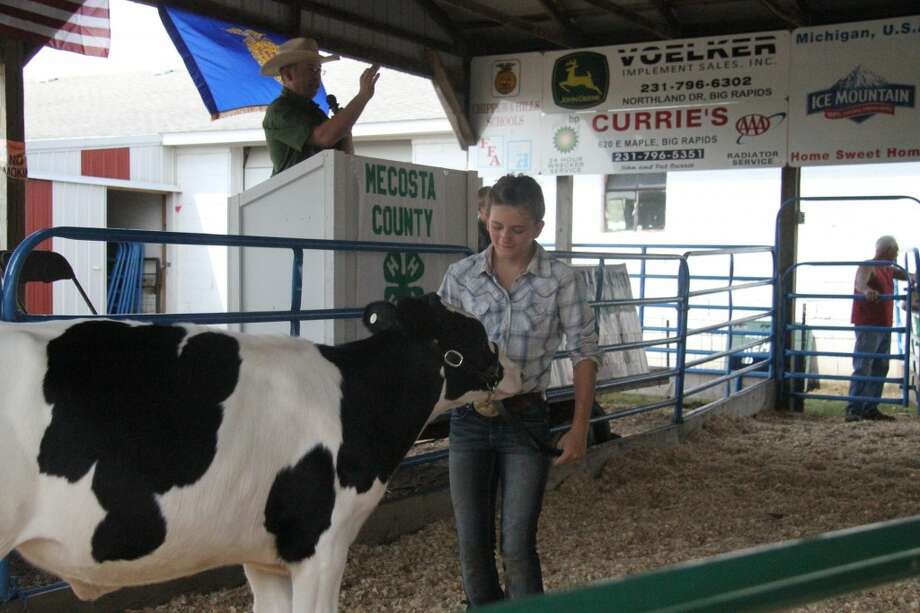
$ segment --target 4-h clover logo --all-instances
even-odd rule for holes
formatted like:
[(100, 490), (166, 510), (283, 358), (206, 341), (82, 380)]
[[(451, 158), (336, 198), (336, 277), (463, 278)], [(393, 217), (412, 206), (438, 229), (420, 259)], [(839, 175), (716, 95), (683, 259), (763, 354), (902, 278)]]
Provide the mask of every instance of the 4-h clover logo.
[(422, 286), (412, 286), (411, 284), (417, 282), (424, 274), (425, 268), (421, 257), (416, 253), (389, 252), (385, 258), (383, 265), (385, 282), (396, 285), (386, 286), (384, 297), (387, 301), (394, 302), (399, 298), (409, 296), (420, 296), (424, 294)]

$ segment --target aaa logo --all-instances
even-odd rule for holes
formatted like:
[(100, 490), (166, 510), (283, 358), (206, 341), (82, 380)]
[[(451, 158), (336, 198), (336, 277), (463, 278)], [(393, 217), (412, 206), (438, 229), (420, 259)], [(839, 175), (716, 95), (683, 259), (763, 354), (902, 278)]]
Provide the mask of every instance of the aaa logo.
[(385, 258), (383, 265), (385, 281), (389, 284), (394, 284), (386, 287), (384, 297), (386, 301), (395, 302), (398, 298), (422, 296), (424, 292), (423, 287), (411, 285), (420, 280), (425, 270), (424, 264), (419, 254), (411, 253), (389, 252)]
[(760, 114), (748, 114), (738, 119), (735, 124), (735, 129), (739, 135), (736, 144), (744, 144), (743, 141), (747, 138), (752, 139), (767, 132), (773, 127), (782, 123), (786, 116), (786, 112), (780, 112), (767, 116)]
[(576, 52), (558, 58), (554, 65), (552, 76), (552, 88), (554, 101), (557, 106), (570, 109), (582, 109), (595, 106), (605, 101), (607, 96), (609, 83), (609, 69), (606, 56), (593, 52)]

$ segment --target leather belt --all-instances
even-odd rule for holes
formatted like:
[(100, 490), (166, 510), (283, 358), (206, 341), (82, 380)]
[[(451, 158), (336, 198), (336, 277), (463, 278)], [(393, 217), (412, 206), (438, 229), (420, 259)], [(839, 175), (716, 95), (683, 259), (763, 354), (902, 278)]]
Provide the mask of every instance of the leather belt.
[(501, 401), (508, 410), (512, 412), (520, 412), (534, 404), (544, 404), (545, 402), (542, 392), (531, 392), (510, 397)]
[(524, 432), (538, 450), (542, 453), (551, 457), (557, 457), (562, 454), (562, 450), (551, 446), (536, 437), (516, 413), (521, 412), (528, 407), (534, 404), (546, 404), (542, 392), (532, 392), (511, 397), (498, 401), (491, 401), (487, 403), (478, 403), (473, 407), (479, 414), (489, 418), (501, 415), (505, 422), (517, 430)]
[(517, 413), (525, 410), (530, 406), (534, 404), (541, 404), (545, 402), (542, 392), (532, 392), (514, 396), (501, 400), (480, 401), (472, 404), (473, 407), (481, 416), (491, 418), (497, 417), (501, 412), (501, 403), (509, 411)]

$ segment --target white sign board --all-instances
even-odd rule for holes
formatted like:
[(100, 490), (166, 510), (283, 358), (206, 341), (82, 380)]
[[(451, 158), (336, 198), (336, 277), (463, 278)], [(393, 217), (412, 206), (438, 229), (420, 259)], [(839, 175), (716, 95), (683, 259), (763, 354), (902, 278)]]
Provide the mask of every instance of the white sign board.
[(920, 76), (920, 17), (901, 18), (794, 30), (790, 80), (789, 163), (794, 166), (890, 162), (920, 160), (920, 110), (917, 106), (917, 91)]
[(474, 57), (472, 64), (472, 121), (480, 137), (475, 146), (470, 148), (470, 169), (483, 174), (538, 173), (539, 155), (535, 148), (543, 117), (542, 108), (543, 54), (530, 53), (511, 56)]
[(785, 31), (632, 44), (577, 51), (552, 52), (545, 54), (544, 109), (547, 113), (589, 109), (597, 112), (660, 107), (693, 106), (785, 99), (786, 94), (789, 36)]
[[(354, 157), (351, 167), (356, 188), (358, 215), (358, 240), (410, 244), (447, 244), (446, 235), (448, 196), (447, 173), (441, 169), (367, 158)], [(439, 256), (397, 251), (386, 253), (363, 253), (358, 256), (358, 266), (363, 275), (357, 289), (359, 305), (382, 298), (393, 301), (402, 296), (419, 296), (438, 287), (445, 271), (443, 265), (434, 265)], [(462, 200), (457, 204), (466, 211), (466, 202)]]
[(785, 101), (778, 100), (753, 103), (617, 111), (591, 114), (547, 115), (538, 143), (541, 150), (541, 173), (550, 175), (664, 172), (687, 170), (764, 167), (782, 166), (786, 160)]
[(729, 37), (692, 39), (559, 52), (473, 58), (472, 117), (480, 138), (470, 157), (471, 168), (482, 174), (525, 172), (553, 175), (653, 172), (685, 170), (783, 166), (786, 160), (786, 89), (789, 52), (789, 33), (779, 31)]

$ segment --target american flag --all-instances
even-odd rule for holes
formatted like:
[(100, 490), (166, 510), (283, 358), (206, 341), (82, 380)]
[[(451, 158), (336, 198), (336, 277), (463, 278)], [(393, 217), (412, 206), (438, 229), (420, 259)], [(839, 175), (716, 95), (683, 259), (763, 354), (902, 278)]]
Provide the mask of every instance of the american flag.
[(94, 56), (108, 57), (111, 37), (108, 0), (0, 0), (0, 34), (68, 51)]

